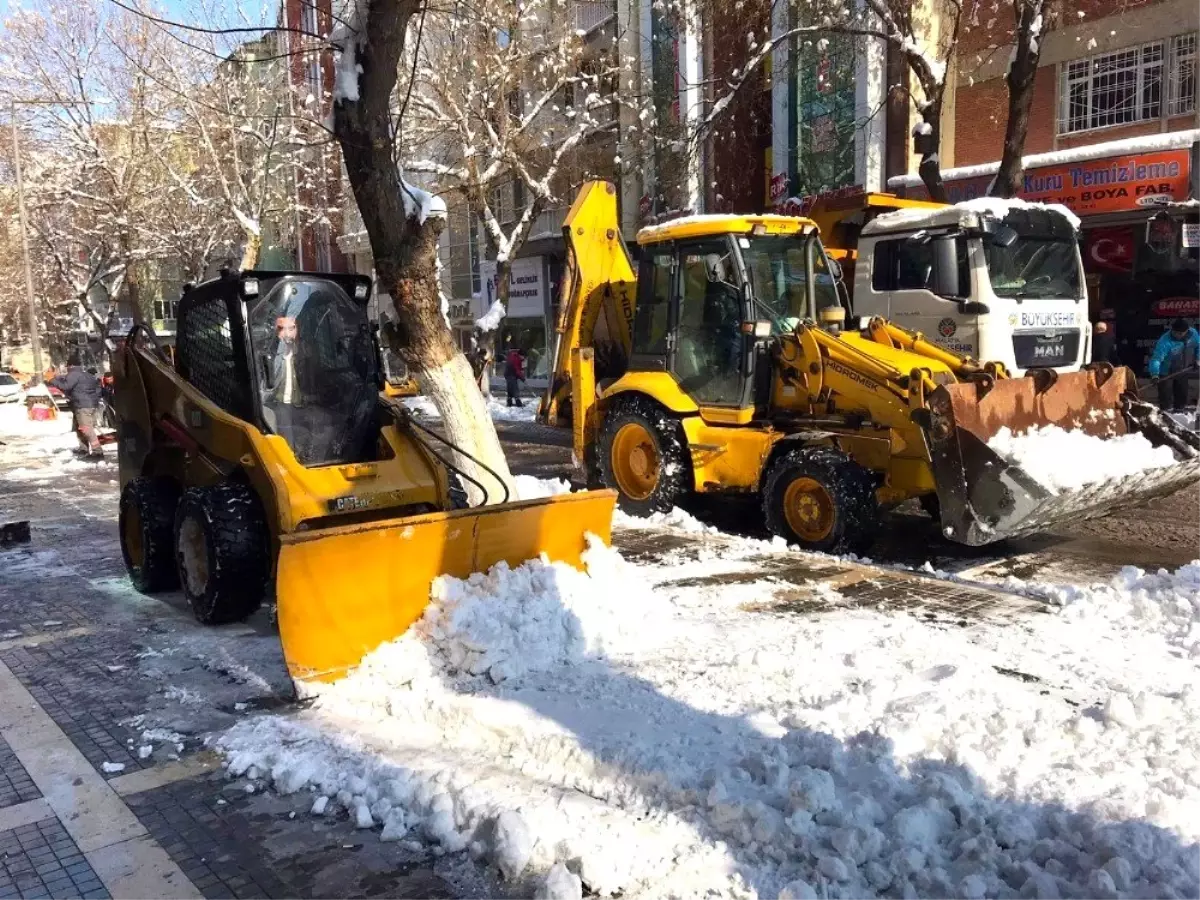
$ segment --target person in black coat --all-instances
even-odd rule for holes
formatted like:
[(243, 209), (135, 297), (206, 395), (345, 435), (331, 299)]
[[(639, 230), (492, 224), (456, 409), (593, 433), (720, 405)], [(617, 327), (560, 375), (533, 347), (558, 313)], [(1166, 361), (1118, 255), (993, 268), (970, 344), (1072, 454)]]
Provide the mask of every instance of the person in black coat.
[(97, 377), (82, 368), (78, 352), (73, 352), (68, 359), (68, 369), (65, 375), (46, 378), (46, 383), (62, 392), (67, 399), (73, 414), (73, 426), (84, 450), (90, 455), (101, 455), (102, 451), (96, 431), (97, 410), (101, 395), (101, 386)]
[(1115, 365), (1119, 365), (1119, 361), (1116, 355), (1115, 337), (1107, 321), (1098, 321), (1093, 326), (1092, 349), (1092, 362), (1106, 362)]

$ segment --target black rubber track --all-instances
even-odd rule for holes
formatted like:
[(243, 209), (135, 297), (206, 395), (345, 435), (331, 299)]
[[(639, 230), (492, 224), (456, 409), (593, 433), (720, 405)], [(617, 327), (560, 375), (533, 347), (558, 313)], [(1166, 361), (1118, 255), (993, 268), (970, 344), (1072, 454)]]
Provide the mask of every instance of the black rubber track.
[[(139, 591), (147, 594), (174, 589), (179, 586), (174, 549), (174, 522), (180, 495), (180, 487), (172, 478), (159, 476), (137, 476), (127, 483), (121, 494), (119, 505), (119, 532), (122, 555), (132, 584)], [(140, 564), (135, 563), (126, 544), (126, 527), (129, 510), (137, 510), (140, 521), (141, 540), (143, 552)]]
[[(772, 465), (764, 480), (762, 492), (763, 506), (767, 525), (772, 532), (804, 548), (832, 553), (861, 552), (871, 546), (880, 527), (880, 513), (875, 492), (874, 480), (869, 472), (840, 451), (829, 447), (798, 447), (782, 453)], [(784, 514), (783, 499), (787, 486), (797, 477), (809, 477), (823, 485), (834, 502), (834, 524), (827, 537), (817, 542), (801, 540), (791, 529)]]
[[(215, 486), (191, 488), (185, 491), (180, 502), (175, 524), (178, 576), (196, 619), (204, 624), (214, 625), (243, 620), (255, 612), (264, 600), (270, 571), (270, 547), (265, 517), (258, 497), (249, 486), (236, 482), (226, 482)], [(194, 594), (188, 583), (184, 572), (182, 552), (178, 551), (180, 528), (188, 517), (197, 520), (205, 540), (208, 557), (208, 577), (202, 593)]]
[[(618, 491), (620, 508), (631, 515), (648, 516), (656, 512), (666, 512), (675, 506), (678, 499), (692, 489), (692, 474), (689, 454), (686, 448), (686, 441), (680, 421), (645, 395), (630, 394), (615, 397), (606, 414), (599, 436), (601, 473), (604, 485)], [(660, 475), (654, 490), (649, 497), (639, 500), (628, 497), (620, 492), (612, 467), (612, 444), (621, 427), (632, 422), (640, 423), (654, 439), (661, 467)]]

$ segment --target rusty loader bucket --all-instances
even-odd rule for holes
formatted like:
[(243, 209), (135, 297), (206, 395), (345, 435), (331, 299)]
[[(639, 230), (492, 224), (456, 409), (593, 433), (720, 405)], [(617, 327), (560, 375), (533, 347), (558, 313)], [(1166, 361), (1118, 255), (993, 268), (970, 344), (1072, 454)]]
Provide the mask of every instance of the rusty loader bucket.
[(364, 655), (404, 633), (422, 614), (429, 601), (432, 583), (440, 574), (464, 578), (504, 560), (513, 566), (541, 555), (580, 568), (590, 534), (609, 544), (615, 492), (604, 490), (559, 495), (541, 499), (282, 534), (276, 579), (279, 627), (289, 671), (296, 681), (335, 681), (360, 662)]
[[(1152, 406), (1136, 399), (1136, 379), (1128, 369), (1100, 365), (1062, 376), (1048, 370), (1035, 371), (1022, 378), (993, 380), (986, 378), (941, 386), (930, 395), (928, 436), (944, 534), (953, 541), (978, 546), (1018, 535), (1047, 530), (1064, 521), (1099, 517), (1174, 492), (1200, 480), (1200, 435), (1179, 425)], [(991, 449), (987, 444), (1004, 426), (1019, 434), (1039, 426), (1056, 426), (1104, 438), (1140, 431), (1154, 446), (1170, 446), (1178, 464), (1086, 485), (1076, 490), (1055, 492)]]

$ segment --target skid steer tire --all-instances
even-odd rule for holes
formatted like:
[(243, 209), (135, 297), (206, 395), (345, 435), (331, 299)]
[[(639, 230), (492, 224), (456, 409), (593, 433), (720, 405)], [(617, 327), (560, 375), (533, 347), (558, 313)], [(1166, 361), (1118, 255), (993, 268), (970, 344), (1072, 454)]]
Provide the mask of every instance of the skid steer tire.
[(175, 541), (178, 577), (196, 619), (203, 624), (216, 625), (243, 620), (255, 612), (264, 600), (270, 573), (268, 532), (260, 501), (251, 488), (235, 481), (213, 486), (192, 488), (183, 494), (175, 521)]
[(691, 467), (681, 423), (647, 397), (632, 395), (615, 399), (607, 412), (599, 437), (601, 477), (604, 485), (617, 490), (619, 507), (629, 514), (646, 517), (656, 512), (668, 512), (691, 487)]
[(173, 479), (165, 477), (137, 476), (127, 483), (121, 494), (119, 505), (119, 532), (122, 555), (132, 584), (138, 591), (148, 594), (174, 589), (179, 586), (174, 550), (174, 523), (181, 490)]
[(799, 447), (785, 452), (773, 463), (763, 482), (762, 495), (766, 522), (771, 532), (806, 549), (834, 553), (861, 552), (870, 546), (878, 532), (880, 516), (873, 480), (869, 472), (840, 451), (826, 447)]
[(940, 523), (940, 503), (938, 495), (935, 493), (920, 495), (919, 502), (923, 511), (932, 518), (935, 523)]

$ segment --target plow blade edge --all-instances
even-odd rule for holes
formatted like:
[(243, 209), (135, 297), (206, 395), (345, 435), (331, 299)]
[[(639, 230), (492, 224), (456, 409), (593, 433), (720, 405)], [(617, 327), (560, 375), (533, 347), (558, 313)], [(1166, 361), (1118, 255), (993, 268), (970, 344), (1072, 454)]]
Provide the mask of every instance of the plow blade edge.
[[(1002, 379), (990, 385), (967, 382), (939, 387), (930, 397), (930, 448), (944, 534), (952, 540), (974, 546), (1050, 529), (1060, 522), (1098, 517), (1169, 494), (1200, 480), (1200, 457), (1195, 434), (1147, 413), (1148, 406), (1135, 400), (1136, 381), (1129, 369), (1103, 367), (1062, 375)], [(986, 443), (1005, 426), (1017, 433), (1044, 426), (1055, 426), (1107, 439), (1140, 430), (1153, 445), (1171, 445), (1178, 461), (1174, 466), (1149, 470), (1058, 492), (1034, 480), (1025, 470), (998, 455)]]
[(282, 536), (276, 579), (279, 629), (290, 674), (298, 681), (335, 681), (360, 662), (364, 655), (404, 633), (425, 612), (432, 583), (440, 574), (463, 578), (503, 561), (513, 566), (544, 554), (551, 560), (581, 567), (589, 533), (609, 544), (615, 495), (612, 491), (589, 491), (501, 505), (389, 519), (378, 522), (299, 532)]

